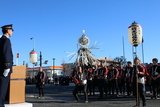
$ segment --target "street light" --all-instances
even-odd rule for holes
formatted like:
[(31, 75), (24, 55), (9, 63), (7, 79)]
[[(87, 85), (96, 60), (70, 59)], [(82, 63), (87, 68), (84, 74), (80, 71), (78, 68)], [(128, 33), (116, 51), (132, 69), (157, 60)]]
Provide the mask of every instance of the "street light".
[[(132, 44), (134, 48), (135, 49), (131, 48), (135, 51), (133, 53), (134, 57), (137, 57), (137, 53), (136, 55), (137, 50), (138, 49), (136, 49), (138, 45), (142, 42), (142, 29), (140, 25), (135, 22), (133, 22), (132, 25), (131, 24), (128, 28), (128, 35), (130, 44)], [(136, 105), (138, 106), (138, 74), (136, 71)], [(137, 64), (134, 66), (136, 66), (136, 70), (138, 69)]]
[(53, 58), (53, 82), (55, 82), (54, 75), (54, 70), (55, 62), (55, 58)]
[(42, 55), (40, 50), (40, 67), (42, 67)]

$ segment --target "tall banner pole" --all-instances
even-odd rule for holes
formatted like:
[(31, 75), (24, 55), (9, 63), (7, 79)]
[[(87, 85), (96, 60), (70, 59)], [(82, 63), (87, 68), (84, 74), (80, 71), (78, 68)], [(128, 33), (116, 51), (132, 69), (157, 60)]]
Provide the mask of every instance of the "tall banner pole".
[[(139, 101), (138, 96), (138, 66), (136, 62), (135, 65), (136, 71), (135, 69), (136, 73), (136, 105), (138, 105), (138, 99)], [(134, 50), (133, 53), (134, 57), (133, 62), (134, 60), (137, 56), (137, 46), (133, 46)]]
[[(133, 46), (132, 48), (133, 52), (133, 58), (137, 57), (137, 47), (142, 41), (142, 27), (138, 24), (135, 22), (133, 22), (128, 28), (128, 35), (130, 44), (134, 45)], [(136, 62), (135, 65), (136, 71), (135, 69), (136, 75), (136, 105), (138, 106), (139, 105), (138, 102), (139, 101), (138, 96), (138, 73), (137, 69), (138, 71), (138, 66)]]

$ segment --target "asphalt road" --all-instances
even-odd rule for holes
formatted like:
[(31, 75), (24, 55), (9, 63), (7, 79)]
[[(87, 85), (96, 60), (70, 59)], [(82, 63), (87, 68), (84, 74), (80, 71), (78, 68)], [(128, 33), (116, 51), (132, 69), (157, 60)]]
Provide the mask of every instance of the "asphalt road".
[[(97, 92), (98, 93), (94, 96), (89, 96), (89, 101), (88, 103), (84, 103), (84, 98), (83, 93), (79, 94), (79, 96), (81, 100), (80, 102), (74, 102), (75, 99), (74, 98), (72, 94), (72, 92), (74, 88), (74, 86), (56, 86), (53, 84), (47, 84), (45, 87), (45, 95), (44, 99), (37, 99), (38, 94), (38, 90), (35, 87), (35, 85), (27, 85), (26, 88), (26, 102), (32, 103), (33, 105), (33, 107), (83, 107), (104, 107), (133, 107), (135, 104), (136, 103), (135, 98), (131, 97), (126, 97), (122, 96), (118, 97), (110, 97), (101, 99), (97, 98), (99, 97), (99, 93)], [(160, 107), (160, 98), (156, 99), (151, 99), (149, 95), (147, 93), (147, 98), (146, 96), (147, 102), (147, 106), (145, 107)], [(141, 102), (142, 104), (142, 101)]]

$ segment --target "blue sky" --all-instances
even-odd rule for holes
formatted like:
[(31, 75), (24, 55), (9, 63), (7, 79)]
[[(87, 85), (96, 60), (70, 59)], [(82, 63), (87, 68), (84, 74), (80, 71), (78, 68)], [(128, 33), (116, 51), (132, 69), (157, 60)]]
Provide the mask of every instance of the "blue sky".
[[(78, 40), (82, 35), (82, 30), (86, 30), (86, 36), (90, 38), (90, 48), (97, 40), (97, 45), (103, 43), (98, 49), (92, 49), (91, 51), (96, 58), (103, 57), (107, 57), (113, 59), (116, 57), (123, 55), (122, 37), (124, 37), (125, 51), (125, 55), (128, 60), (133, 61), (132, 52), (132, 46), (128, 40), (128, 27), (135, 21), (142, 26), (143, 31), (144, 45), (144, 61), (150, 63), (153, 57), (160, 59), (159, 39), (160, 23), (160, 0), (0, 0), (1, 8), (0, 12), (1, 14), (0, 26), (8, 24), (13, 24), (14, 31), (13, 36), (9, 39), (11, 39), (14, 57), (14, 61), (16, 64), (16, 53), (20, 53), (20, 57), (17, 64), (22, 65), (24, 61), (28, 63), (32, 68), (32, 64), (29, 61), (29, 54), (33, 48), (33, 40), (29, 39), (34, 36), (35, 44), (35, 51), (39, 54), (41, 50), (43, 57), (43, 61), (48, 60), (48, 64), (43, 66), (53, 65), (53, 61), (52, 58), (55, 58), (55, 65), (60, 66), (63, 61), (67, 62), (66, 63), (75, 61), (75, 59), (69, 60), (68, 54), (64, 51), (72, 52), (76, 52), (78, 50), (77, 47)], [(137, 48), (137, 55), (142, 59), (142, 49), (141, 43)]]

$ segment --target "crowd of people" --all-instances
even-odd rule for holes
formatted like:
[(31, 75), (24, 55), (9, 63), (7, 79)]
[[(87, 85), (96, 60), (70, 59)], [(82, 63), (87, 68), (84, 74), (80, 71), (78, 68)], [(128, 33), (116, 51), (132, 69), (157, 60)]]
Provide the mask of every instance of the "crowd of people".
[[(76, 102), (80, 101), (79, 96), (79, 92), (83, 91), (85, 99), (86, 104), (87, 103), (89, 98), (87, 97), (89, 96), (97, 94), (97, 90), (100, 99), (104, 98), (117, 97), (121, 96), (130, 97), (135, 97), (137, 100), (135, 107), (138, 107), (140, 104), (140, 98), (142, 99), (142, 103), (143, 107), (146, 107), (146, 87), (147, 85), (147, 90), (150, 91), (151, 97), (151, 99), (157, 99), (158, 94), (160, 90), (160, 67), (158, 63), (158, 59), (157, 58), (153, 58), (151, 63), (147, 66), (141, 64), (140, 59), (136, 56), (133, 62), (134, 63), (133, 65), (131, 61), (128, 61), (126, 66), (123, 66), (119, 64), (115, 64), (113, 63), (108, 66), (104, 66), (107, 65), (102, 61), (100, 61), (100, 64), (94, 65), (92, 67), (86, 66), (75, 66), (71, 75), (74, 83), (75, 83), (75, 88), (73, 91), (73, 96), (74, 96), (76, 100), (74, 101)], [(43, 90), (46, 78), (46, 75), (42, 68), (43, 67), (40, 67), (39, 72), (36, 77), (36, 86), (39, 90), (39, 97), (37, 98), (43, 99), (44, 97), (44, 92)], [(59, 80), (61, 85), (69, 85), (69, 82), (71, 82), (71, 79), (67, 77), (60, 77)]]
[(105, 66), (103, 62), (101, 61), (100, 65), (95, 65), (92, 67), (85, 68), (82, 66), (76, 66), (73, 71), (72, 74), (73, 80), (76, 85), (75, 84), (75, 88), (73, 91), (73, 96), (74, 96), (76, 100), (74, 101), (78, 102), (80, 100), (78, 94), (78, 93), (81, 89), (84, 93), (85, 99), (86, 104), (88, 101), (88, 95), (95, 95), (95, 88), (97, 87), (99, 94), (99, 98), (102, 98), (107, 97), (105, 98), (114, 97), (119, 97), (119, 95), (124, 95), (129, 97), (132, 96), (136, 97), (138, 103), (134, 106), (137, 107), (140, 105), (140, 96), (142, 99), (142, 103), (143, 107), (147, 106), (146, 105), (146, 84), (149, 88), (150, 93), (151, 91), (151, 98), (153, 99), (157, 99), (158, 92), (160, 87), (160, 67), (158, 64), (158, 60), (157, 58), (153, 58), (151, 63), (147, 66), (141, 64), (139, 57), (135, 57), (133, 65), (131, 61), (128, 61), (126, 66), (119, 65), (115, 64), (110, 64), (109, 66)]

